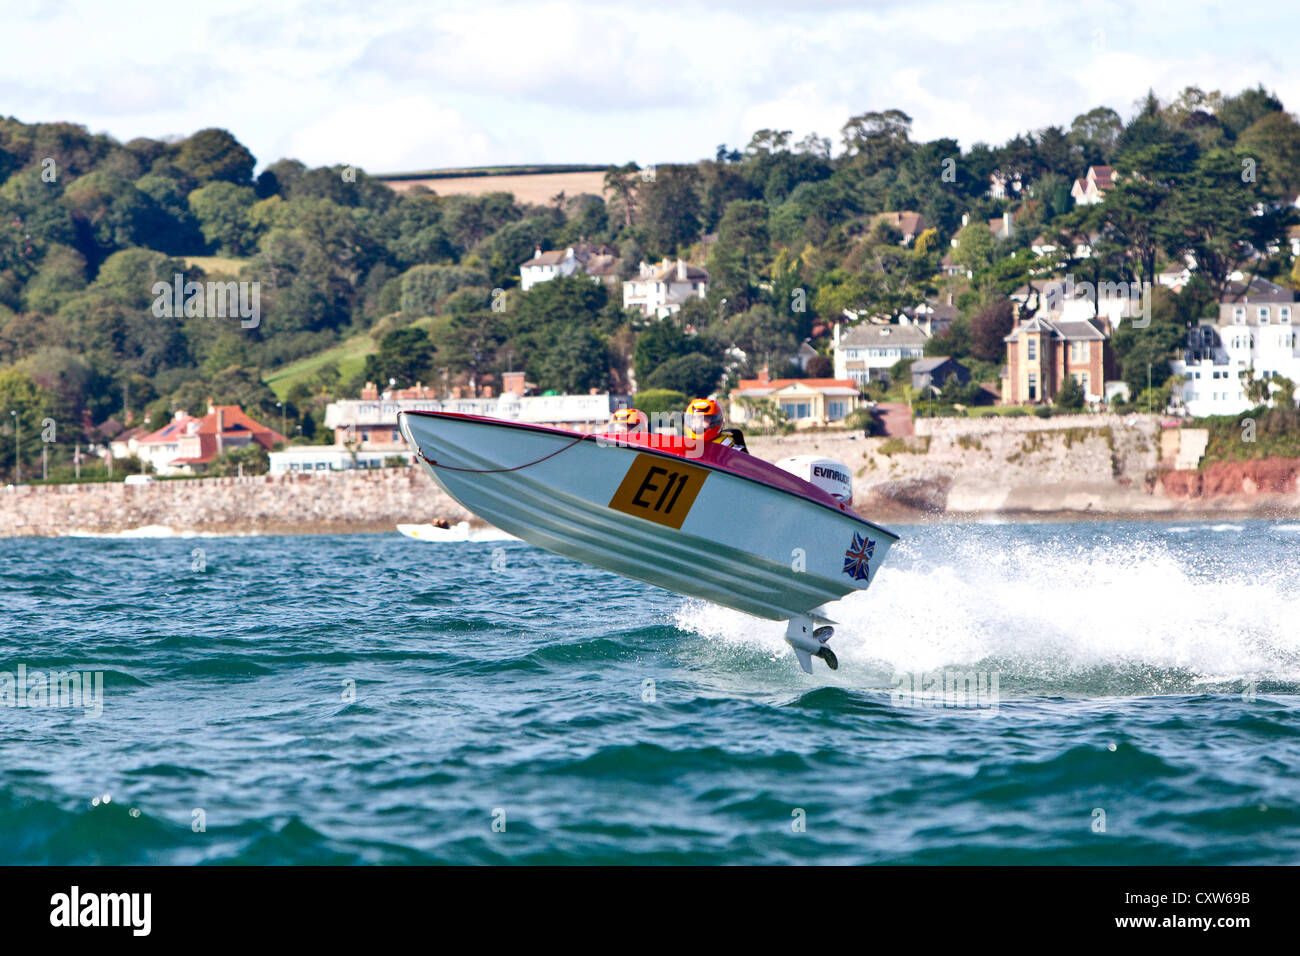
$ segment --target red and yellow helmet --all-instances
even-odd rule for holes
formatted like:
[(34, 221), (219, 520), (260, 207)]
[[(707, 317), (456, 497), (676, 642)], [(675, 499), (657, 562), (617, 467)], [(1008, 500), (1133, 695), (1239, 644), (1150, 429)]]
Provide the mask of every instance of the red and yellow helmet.
[(696, 399), (689, 404), (684, 416), (684, 429), (686, 437), (699, 440), (712, 441), (719, 436), (723, 423), (723, 413), (718, 403), (712, 399)]
[(648, 430), (648, 421), (646, 416), (640, 411), (634, 408), (621, 408), (616, 410), (611, 418), (607, 428), (608, 433), (617, 434), (640, 433)]

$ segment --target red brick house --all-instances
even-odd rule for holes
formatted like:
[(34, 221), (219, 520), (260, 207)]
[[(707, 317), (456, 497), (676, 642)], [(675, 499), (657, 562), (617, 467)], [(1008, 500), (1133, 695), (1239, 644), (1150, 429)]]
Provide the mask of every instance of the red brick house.
[(1067, 374), (1076, 379), (1090, 403), (1102, 401), (1105, 381), (1117, 378), (1117, 364), (1110, 340), (1111, 330), (1105, 318), (1070, 321), (1035, 316), (1020, 323), (1004, 339), (1006, 346), (1006, 364), (1002, 376), (1002, 404), (1015, 405), (1053, 402)]
[(137, 441), (137, 448), (141, 459), (150, 463), (158, 474), (193, 474), (201, 471), (223, 452), (244, 447), (255, 442), (269, 451), (275, 444), (287, 441), (282, 435), (250, 418), (239, 405), (213, 406), (204, 417), (198, 419), (181, 411), (163, 428)]

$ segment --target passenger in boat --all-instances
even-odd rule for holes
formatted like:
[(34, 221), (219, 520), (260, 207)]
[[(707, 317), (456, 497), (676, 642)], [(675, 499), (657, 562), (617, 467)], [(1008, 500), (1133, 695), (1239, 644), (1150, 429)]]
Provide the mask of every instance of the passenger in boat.
[(720, 405), (714, 399), (696, 399), (689, 404), (684, 416), (685, 434), (687, 438), (712, 442), (735, 448), (740, 451), (747, 452), (744, 436), (739, 428), (723, 428), (723, 415)]
[(634, 408), (620, 408), (614, 412), (606, 428), (606, 434), (624, 436), (631, 434), (639, 435), (648, 433), (648, 419), (642, 412)]

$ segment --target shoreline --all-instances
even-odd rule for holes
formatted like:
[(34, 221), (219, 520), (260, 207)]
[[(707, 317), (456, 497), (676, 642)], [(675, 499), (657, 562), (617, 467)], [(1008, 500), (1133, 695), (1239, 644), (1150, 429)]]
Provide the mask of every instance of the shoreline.
[[(862, 516), (891, 528), (1009, 524), (1044, 525), (1124, 523), (1159, 525), (1200, 524), (1239, 524), (1243, 522), (1300, 523), (1300, 508), (1255, 508), (1235, 507), (1132, 511), (1022, 510), (959, 512), (896, 512), (887, 516), (872, 511)], [(164, 540), (231, 537), (324, 536), (356, 534), (399, 534), (396, 524), (408, 522), (400, 518), (363, 521), (268, 521), (204, 522), (177, 527), (157, 524), (117, 527), (75, 528), (16, 535), (0, 534), (0, 538), (59, 538)], [(472, 529), (493, 527), (477, 517), (469, 518)]]
[[(798, 432), (781, 436), (751, 436), (750, 452), (773, 463), (794, 455), (824, 456), (843, 464), (853, 474), (855, 510), (869, 521), (902, 527), (941, 524), (1040, 523), (1300, 521), (1300, 460), (1273, 458), (1196, 468), (1200, 458), (1183, 454), (1178, 430), (1163, 429), (1157, 416), (1080, 415), (1062, 419), (920, 420), (914, 437), (871, 438), (856, 432)], [(122, 482), (0, 487), (0, 537), (130, 536), (149, 537), (396, 533), (396, 524), (470, 521), (474, 527), (487, 526), (444, 492), (421, 468), (389, 468), (372, 470), (190, 479), (129, 486)]]

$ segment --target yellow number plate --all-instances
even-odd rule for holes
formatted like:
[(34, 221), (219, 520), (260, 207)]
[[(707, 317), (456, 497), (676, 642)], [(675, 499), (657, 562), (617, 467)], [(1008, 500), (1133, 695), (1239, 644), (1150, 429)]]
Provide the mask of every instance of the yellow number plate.
[(609, 503), (610, 508), (646, 519), (676, 529), (680, 529), (708, 475), (708, 470), (654, 455), (638, 454)]

